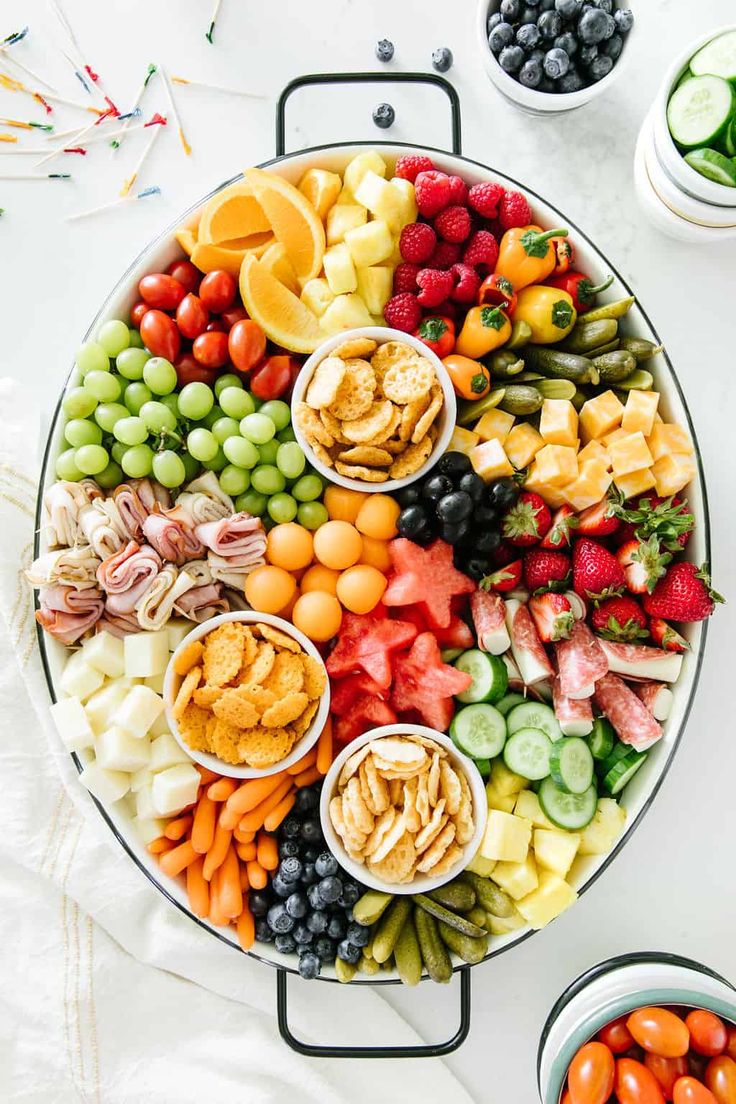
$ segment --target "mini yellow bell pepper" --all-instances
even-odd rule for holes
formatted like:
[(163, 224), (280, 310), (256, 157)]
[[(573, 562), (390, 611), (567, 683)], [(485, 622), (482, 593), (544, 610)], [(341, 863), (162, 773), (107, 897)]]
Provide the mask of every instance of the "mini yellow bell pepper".
[(543, 232), (540, 227), (533, 225), (509, 229), (501, 239), (495, 273), (508, 278), (517, 292), (532, 284), (541, 282), (554, 271), (557, 260), (557, 256), (554, 244), (551, 239), (565, 237), (569, 232), (565, 229), (553, 229)]
[(566, 292), (557, 288), (543, 285), (532, 285), (519, 291), (514, 322), (525, 321), (531, 329), (530, 343), (547, 345), (562, 341), (570, 332), (577, 321), (577, 313), (573, 305), (572, 297)]
[(455, 353), (476, 360), (502, 345), (510, 339), (512, 327), (507, 315), (501, 308), (486, 305), (472, 307), (467, 314), (455, 346)]

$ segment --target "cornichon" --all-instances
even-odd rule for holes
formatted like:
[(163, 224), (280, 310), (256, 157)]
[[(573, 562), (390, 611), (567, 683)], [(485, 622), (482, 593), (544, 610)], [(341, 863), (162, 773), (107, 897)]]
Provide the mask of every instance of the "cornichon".
[(575, 384), (570, 380), (559, 378), (543, 378), (533, 383), (533, 385), (540, 393), (544, 399), (571, 399), (575, 392)]
[(574, 395), (570, 399), (575, 409), (579, 412), (586, 401), (587, 401), (588, 397), (580, 388), (576, 388)]
[(483, 414), (499, 405), (504, 397), (505, 388), (501, 387), (491, 391), (481, 399), (471, 402), (461, 403), (458, 407), (457, 424), (464, 426), (475, 423)]
[(486, 367), (490, 370), (492, 377), (497, 377), (501, 379), (512, 378), (520, 373), (524, 370), (524, 361), (519, 356), (506, 349), (496, 351), (496, 352), (485, 360)]
[(663, 351), (663, 345), (656, 345), (647, 339), (625, 336), (621, 338), (621, 348), (633, 354), (637, 362), (640, 363), (648, 360), (657, 354)]
[(402, 927), (411, 909), (411, 901), (409, 897), (397, 897), (391, 907), (383, 915), (373, 939), (372, 946), (372, 958), (379, 964), (388, 961), (392, 953)]
[(554, 347), (554, 348), (530, 345), (525, 352), (525, 363), (528, 369), (539, 372), (548, 377), (567, 379), (578, 385), (598, 383), (599, 378), (598, 373), (591, 361), (586, 357)]
[(636, 301), (634, 296), (629, 296), (622, 299), (610, 302), (597, 307), (586, 313), (584, 317), (587, 322), (595, 322), (601, 320), (614, 320), (625, 316)]
[(564, 341), (560, 343), (560, 348), (573, 353), (586, 355), (592, 350), (615, 339), (617, 335), (618, 324), (615, 319), (607, 318), (591, 321), (586, 314), (583, 321), (579, 321)]
[(489, 922), (488, 917), (484, 909), (477, 905), (475, 907), (468, 911), (465, 915), (468, 920), (487, 930)]
[(600, 374), (601, 383), (615, 383), (629, 376), (636, 368), (636, 360), (632, 354), (624, 350), (618, 350), (595, 357), (593, 361)]
[(487, 878), (483, 878), (471, 871), (465, 871), (461, 876), (463, 880), (468, 882), (475, 890), (478, 903), (488, 913), (499, 918), (507, 918), (513, 915), (515, 910), (513, 902), (507, 894)]
[(414, 986), (418, 984), (421, 979), (422, 971), (422, 957), (413, 916), (409, 914), (402, 928), (394, 949), (394, 954), (397, 971), (404, 985)]
[(481, 962), (487, 953), (488, 949), (488, 936), (485, 932), (481, 938), (470, 938), (460, 933), (445, 923), (440, 921), (438, 925), (440, 936), (447, 947), (465, 962), (471, 965)]
[(616, 339), (589, 351), (587, 355), (590, 359), (594, 359), (598, 356), (617, 350), (621, 344), (621, 338), (616, 338)]
[(448, 983), (452, 976), (452, 964), (445, 946), (440, 938), (436, 921), (428, 912), (421, 908), (417, 907), (414, 912), (415, 926), (423, 962), (431, 979), (439, 983)]
[(421, 908), (437, 919), (443, 921), (453, 927), (458, 931), (472, 938), (479, 938), (485, 934), (483, 929), (463, 917), (456, 914), (424, 894), (415, 894), (414, 900)]
[(342, 983), (348, 983), (352, 981), (357, 971), (357, 964), (351, 964), (337, 957), (335, 963), (335, 972), (338, 980)]
[(645, 390), (649, 390), (653, 389), (654, 383), (654, 378), (651, 372), (638, 368), (624, 379), (616, 383), (618, 390), (628, 391), (636, 389)]
[(469, 884), (459, 881), (454, 881), (429, 892), (427, 895), (440, 904), (455, 912), (466, 912), (474, 907), (476, 900), (475, 890)]
[(358, 970), (363, 973), (372, 976), (380, 972), (381, 966), (376, 960), (367, 956), (363, 953), (358, 964)]
[(355, 922), (364, 926), (370, 926), (378, 921), (393, 899), (393, 895), (373, 890), (367, 890), (353, 907), (353, 918)]
[(529, 341), (532, 335), (532, 329), (526, 321), (522, 320), (512, 321), (512, 329), (510, 338), (506, 343), (506, 349), (516, 349), (525, 346)]
[(543, 398), (540, 392), (535, 386), (524, 384), (510, 384), (505, 389), (505, 394), (499, 408), (507, 413), (519, 416), (533, 414), (542, 408)]

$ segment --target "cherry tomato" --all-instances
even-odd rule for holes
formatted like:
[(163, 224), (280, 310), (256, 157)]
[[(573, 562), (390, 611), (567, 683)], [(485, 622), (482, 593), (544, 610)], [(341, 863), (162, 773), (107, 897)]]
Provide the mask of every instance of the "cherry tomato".
[(708, 1088), (713, 1094), (719, 1104), (736, 1104), (736, 1062), (728, 1056), (722, 1055), (712, 1059), (708, 1065), (705, 1074), (705, 1082)]
[(208, 368), (198, 362), (191, 352), (183, 352), (174, 364), (176, 370), (179, 387), (191, 382), (204, 382), (211, 387), (214, 383), (219, 371), (215, 368)]
[(690, 1032), (690, 1047), (699, 1054), (709, 1057), (717, 1056), (725, 1050), (728, 1040), (725, 1024), (718, 1016), (706, 1009), (694, 1009), (688, 1013), (684, 1021)]
[(207, 274), (203, 279), (200, 285), (199, 292), (200, 297), (210, 311), (217, 313), (227, 310), (233, 304), (237, 290), (235, 279), (229, 273), (222, 270), (216, 270)]
[(150, 307), (165, 310), (175, 310), (186, 294), (186, 287), (172, 276), (164, 273), (154, 273), (143, 277), (138, 286), (140, 295)]
[(674, 1104), (718, 1104), (717, 1097), (699, 1081), (692, 1077), (687, 1076), (679, 1079), (675, 1084), (673, 1092), (673, 1098)]
[(616, 1062), (615, 1083), (616, 1098), (620, 1104), (662, 1104), (663, 1098), (662, 1090), (654, 1076), (643, 1064), (627, 1058), (621, 1058)]
[(561, 1102), (561, 1104), (572, 1104), (572, 1099), (569, 1090), (566, 1090), (563, 1095)]
[(206, 332), (211, 332), (226, 333), (226, 328), (220, 318), (216, 318), (207, 323)]
[(178, 356), (181, 346), (181, 337), (177, 326), (173, 318), (158, 309), (149, 309), (142, 318), (140, 325), (140, 334), (145, 345), (154, 356), (161, 356), (173, 363)]
[(280, 398), (289, 388), (292, 382), (291, 357), (276, 355), (267, 358), (260, 363), (251, 374), (249, 385), (252, 392), (258, 399), (267, 400)]
[(229, 354), (234, 366), (238, 371), (245, 372), (250, 370), (261, 361), (265, 354), (266, 348), (266, 337), (260, 326), (255, 322), (249, 319), (243, 319), (235, 323), (229, 333)]
[(613, 1056), (608, 1047), (599, 1042), (594, 1041), (586, 1044), (580, 1048), (571, 1062), (568, 1072), (568, 1086), (572, 1104), (604, 1104), (609, 1098), (613, 1088), (615, 1068)]
[(236, 322), (247, 319), (247, 313), (244, 307), (237, 305), (221, 313), (220, 320), (228, 331), (234, 326)]
[(727, 1041), (725, 1049), (725, 1054), (732, 1058), (736, 1062), (736, 1027), (728, 1026), (727, 1029)]
[(194, 339), (204, 332), (209, 321), (209, 312), (198, 296), (192, 293), (188, 293), (178, 306), (176, 313), (176, 322), (182, 335), (187, 338)]
[(625, 1054), (634, 1044), (634, 1040), (626, 1025), (626, 1016), (622, 1016), (606, 1025), (597, 1033), (597, 1038), (612, 1051), (614, 1055)]
[(193, 355), (198, 362), (208, 368), (221, 368), (228, 362), (228, 348), (227, 335), (217, 332), (206, 332), (195, 339), (192, 349)]
[(689, 1070), (687, 1057), (667, 1058), (652, 1054), (645, 1054), (644, 1063), (647, 1069), (652, 1073), (663, 1090), (666, 1100), (671, 1101), (672, 1097), (673, 1086), (678, 1079), (688, 1074)]
[(627, 1019), (627, 1026), (636, 1042), (647, 1051), (665, 1057), (678, 1057), (686, 1054), (689, 1047), (689, 1031), (683, 1020), (673, 1013), (664, 1008), (656, 1007), (644, 1007), (633, 1012)]
[(139, 329), (143, 315), (150, 309), (148, 305), (144, 300), (139, 300), (130, 311), (130, 319), (133, 326)]
[(187, 292), (196, 292), (202, 277), (202, 274), (191, 261), (184, 259), (179, 259), (171, 264), (167, 269), (167, 273), (179, 281), (185, 288)]

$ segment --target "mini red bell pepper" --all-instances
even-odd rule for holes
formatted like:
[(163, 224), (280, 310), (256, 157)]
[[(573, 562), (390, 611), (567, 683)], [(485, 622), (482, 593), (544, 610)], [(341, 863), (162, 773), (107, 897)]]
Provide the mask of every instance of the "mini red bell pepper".
[(435, 315), (424, 318), (412, 335), (418, 338), (441, 359), (449, 355), (455, 347), (455, 324), (451, 319), (445, 316)]
[(555, 266), (553, 270), (553, 275), (556, 276), (565, 273), (570, 269), (574, 259), (574, 253), (573, 246), (566, 237), (552, 238), (551, 243), (555, 252)]
[(489, 305), (501, 307), (508, 315), (512, 315), (516, 305), (517, 297), (510, 280), (495, 272), (484, 279), (479, 289), (477, 299), (478, 305)]
[(571, 270), (562, 274), (552, 276), (547, 282), (550, 286), (566, 291), (572, 297), (574, 306), (578, 314), (583, 314), (591, 309), (594, 305), (597, 294), (607, 289), (613, 283), (613, 276), (609, 276), (605, 281), (595, 286), (587, 276), (577, 271)]

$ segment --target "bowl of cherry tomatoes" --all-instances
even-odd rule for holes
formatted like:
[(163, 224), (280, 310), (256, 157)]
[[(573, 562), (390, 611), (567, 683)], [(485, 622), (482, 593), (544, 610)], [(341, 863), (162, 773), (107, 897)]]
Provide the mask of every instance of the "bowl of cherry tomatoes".
[(539, 1093), (542, 1104), (664, 1104), (736, 1104), (736, 988), (713, 970), (693, 960), (662, 952), (644, 952), (612, 958), (584, 973), (560, 996), (548, 1017), (540, 1040), (537, 1068)]

